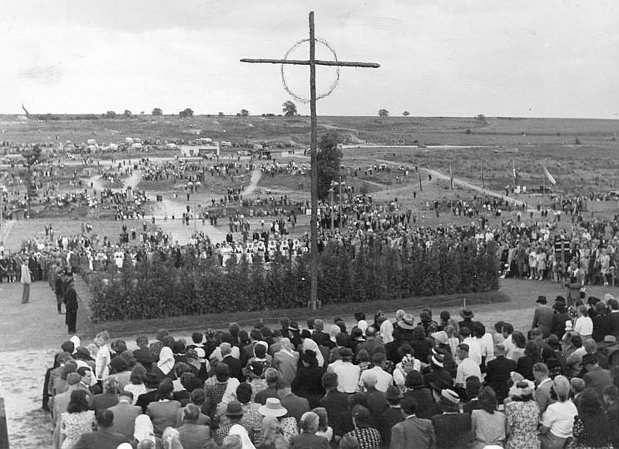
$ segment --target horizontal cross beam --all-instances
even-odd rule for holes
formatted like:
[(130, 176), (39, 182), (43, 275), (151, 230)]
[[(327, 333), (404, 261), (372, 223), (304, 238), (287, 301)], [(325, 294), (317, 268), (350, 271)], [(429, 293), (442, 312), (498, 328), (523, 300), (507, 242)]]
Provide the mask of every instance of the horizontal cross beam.
[[(334, 61), (314, 60), (316, 65), (330, 66), (353, 67), (379, 68), (381, 64), (362, 62)], [(250, 63), (261, 63), (280, 64), (303, 65), (310, 65), (310, 60), (300, 60), (278, 59), (251, 59), (245, 58), (240, 60), (241, 62)]]

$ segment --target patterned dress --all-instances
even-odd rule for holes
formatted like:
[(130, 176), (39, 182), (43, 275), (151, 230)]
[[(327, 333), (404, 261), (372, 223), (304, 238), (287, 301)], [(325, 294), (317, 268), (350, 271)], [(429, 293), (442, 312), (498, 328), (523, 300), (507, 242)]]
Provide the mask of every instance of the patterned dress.
[(510, 431), (510, 435), (505, 449), (540, 449), (540, 441), (538, 437), (537, 430), (540, 415), (540, 411), (536, 401), (530, 400), (525, 402), (519, 401), (508, 402), (505, 406), (505, 413)]
[(359, 443), (359, 449), (381, 449), (381, 436), (378, 430), (370, 427), (365, 428), (358, 428), (344, 435), (350, 437), (350, 436), (355, 437)]
[(61, 432), (65, 439), (62, 444), (61, 449), (72, 449), (83, 434), (92, 432), (95, 421), (95, 416), (94, 411), (90, 410), (84, 412), (74, 413), (65, 412), (61, 414)]

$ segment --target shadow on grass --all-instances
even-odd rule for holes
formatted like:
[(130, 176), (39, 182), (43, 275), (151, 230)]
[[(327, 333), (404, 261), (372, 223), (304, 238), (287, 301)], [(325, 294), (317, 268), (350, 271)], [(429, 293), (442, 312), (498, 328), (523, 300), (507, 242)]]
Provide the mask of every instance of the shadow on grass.
[(376, 311), (382, 310), (391, 314), (400, 308), (409, 311), (417, 310), (429, 305), (436, 313), (441, 308), (451, 308), (463, 305), (463, 298), (466, 298), (466, 306), (510, 301), (510, 296), (495, 290), (492, 292), (408, 298), (393, 300), (373, 301), (358, 303), (328, 304), (323, 306), (315, 311), (310, 311), (307, 307), (299, 308), (213, 314), (176, 316), (157, 319), (116, 321), (89, 323), (88, 328), (91, 336), (104, 329), (116, 336), (122, 336), (133, 335), (137, 333), (154, 334), (159, 329), (164, 328), (172, 331), (218, 329), (227, 328), (230, 322), (236, 322), (243, 326), (250, 326), (255, 322), (260, 320), (265, 324), (278, 326), (281, 319), (287, 317), (303, 325), (309, 317), (324, 319), (327, 323), (331, 323), (334, 317), (341, 317), (346, 321), (351, 321), (354, 312), (364, 312), (370, 321)]

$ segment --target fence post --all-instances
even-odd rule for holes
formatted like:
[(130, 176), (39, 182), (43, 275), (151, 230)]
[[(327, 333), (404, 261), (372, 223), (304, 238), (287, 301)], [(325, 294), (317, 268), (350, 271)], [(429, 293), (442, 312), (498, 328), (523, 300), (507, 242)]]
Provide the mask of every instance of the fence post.
[(0, 385), (0, 449), (9, 449), (9, 443), (7, 423), (6, 418), (7, 418), (6, 413), (4, 400), (4, 396), (1, 384)]

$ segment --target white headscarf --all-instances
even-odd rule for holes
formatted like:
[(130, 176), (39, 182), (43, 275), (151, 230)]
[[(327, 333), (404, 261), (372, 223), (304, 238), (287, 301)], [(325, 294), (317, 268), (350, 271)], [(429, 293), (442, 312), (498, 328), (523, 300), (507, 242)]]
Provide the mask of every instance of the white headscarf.
[(380, 326), (380, 332), (382, 339), (383, 343), (386, 344), (391, 342), (394, 341), (393, 334), (393, 329), (394, 331), (393, 325), (390, 320), (384, 320), (382, 324)]
[(360, 320), (357, 325), (357, 327), (363, 331), (365, 334), (366, 329), (368, 328), (368, 324), (366, 320)]
[(156, 442), (153, 425), (150, 417), (144, 414), (142, 414), (137, 416), (134, 425), (134, 438), (139, 442), (145, 440), (150, 440)]
[(241, 437), (242, 445), (242, 449), (255, 449), (255, 447), (251, 441), (246, 430), (242, 425), (236, 424), (231, 427), (229, 431), (229, 435), (238, 435)]
[(161, 349), (158, 362), (157, 367), (161, 370), (164, 375), (166, 375), (173, 369), (175, 364), (175, 360), (172, 351), (169, 347), (165, 346)]
[(75, 351), (81, 345), (81, 341), (79, 337), (75, 335), (69, 339), (74, 345)]

